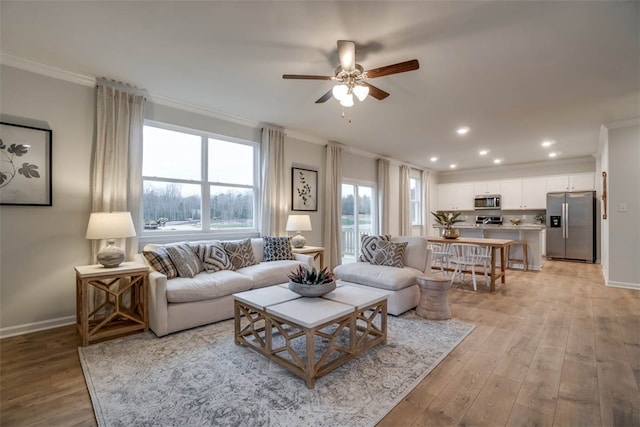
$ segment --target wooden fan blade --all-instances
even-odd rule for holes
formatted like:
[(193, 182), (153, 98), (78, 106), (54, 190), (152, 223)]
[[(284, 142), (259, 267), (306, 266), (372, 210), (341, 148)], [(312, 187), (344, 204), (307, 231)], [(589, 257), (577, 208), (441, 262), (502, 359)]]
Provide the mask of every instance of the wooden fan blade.
[(314, 102), (317, 103), (323, 103), (330, 99), (332, 96), (332, 90), (329, 90), (329, 91), (316, 101)]
[(415, 70), (419, 69), (419, 63), (417, 59), (412, 60), (403, 62), (374, 69), (366, 71), (366, 78), (373, 78)]
[(382, 100), (389, 96), (390, 94), (366, 82), (361, 83), (369, 87), (369, 95), (379, 100)]
[(306, 75), (302, 75), (284, 74), (282, 79), (293, 79), (314, 80), (329, 80), (333, 79), (333, 76), (328, 76)]
[(343, 70), (349, 72), (355, 70), (355, 42), (351, 41), (343, 40), (337, 40), (338, 49), (338, 53), (340, 61), (340, 64)]

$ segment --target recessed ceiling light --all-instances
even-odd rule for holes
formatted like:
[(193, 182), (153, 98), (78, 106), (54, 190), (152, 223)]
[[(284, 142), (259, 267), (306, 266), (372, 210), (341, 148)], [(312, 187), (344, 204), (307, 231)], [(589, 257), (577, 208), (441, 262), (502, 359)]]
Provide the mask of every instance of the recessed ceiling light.
[(458, 166), (455, 164), (450, 164), (449, 168), (450, 167), (452, 169), (456, 168)]
[(488, 154), (489, 152), (489, 150), (480, 150), (479, 153), (481, 156), (484, 156)]
[(470, 130), (470, 128), (466, 126), (463, 126), (459, 128), (455, 131), (460, 135), (464, 135), (467, 134)]
[(499, 164), (503, 161), (501, 159), (494, 159), (494, 164)]
[(435, 157), (431, 157), (430, 160), (432, 162), (436, 162), (438, 159), (438, 157), (434, 156)]
[(558, 153), (554, 152), (550, 152), (548, 156), (551, 158), (552, 158), (556, 157)]
[(555, 143), (555, 141), (551, 140), (544, 140), (541, 145), (544, 147), (549, 147)]

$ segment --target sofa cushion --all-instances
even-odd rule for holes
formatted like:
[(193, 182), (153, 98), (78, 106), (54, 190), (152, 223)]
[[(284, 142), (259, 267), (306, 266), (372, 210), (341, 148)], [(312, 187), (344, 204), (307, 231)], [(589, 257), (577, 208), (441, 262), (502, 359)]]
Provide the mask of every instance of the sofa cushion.
[(338, 278), (349, 282), (357, 283), (387, 290), (397, 290), (402, 289), (417, 283), (416, 278), (424, 273), (422, 271), (409, 267), (399, 268), (380, 265), (373, 265), (367, 262), (352, 262), (335, 267), (333, 271)]
[(256, 264), (256, 261), (254, 256), (250, 237), (244, 240), (226, 241), (221, 242), (231, 262), (233, 270), (237, 270), (249, 266)]
[(374, 254), (378, 247), (378, 243), (381, 241), (388, 241), (391, 237), (388, 235), (371, 236), (365, 234), (361, 236), (361, 253), (358, 259), (360, 261), (367, 262), (371, 262)]
[(186, 243), (178, 243), (174, 244), (166, 245), (166, 250), (178, 272), (178, 277), (184, 277), (191, 278), (200, 272), (204, 270), (202, 263), (191, 247)]
[(389, 266), (399, 268), (403, 268), (404, 264), (403, 260), (405, 252), (407, 246), (407, 242), (400, 242), (378, 241), (378, 248), (374, 253), (370, 263), (376, 265)]
[(190, 245), (201, 261), (205, 270), (210, 273), (222, 270), (231, 270), (232, 266), (231, 262), (222, 244), (217, 241), (212, 241), (210, 242), (204, 242), (190, 243)]
[(224, 270), (213, 273), (202, 272), (191, 278), (178, 277), (167, 281), (167, 299), (169, 303), (183, 303), (218, 298), (235, 293), (245, 291), (251, 289), (251, 282), (249, 278), (236, 272), (228, 270)]
[(237, 270), (237, 272), (246, 276), (252, 281), (252, 288), (259, 288), (279, 284), (286, 283), (288, 280), (287, 276), (300, 265), (306, 266), (307, 265), (299, 261), (291, 260), (282, 260), (278, 261), (265, 262), (250, 266)]
[(291, 248), (291, 237), (270, 237), (266, 236), (263, 237), (264, 243), (264, 261), (266, 262), (284, 260), (294, 260)]
[(171, 259), (165, 247), (160, 246), (153, 249), (145, 248), (142, 253), (151, 268), (165, 275), (169, 280), (178, 276), (178, 272)]

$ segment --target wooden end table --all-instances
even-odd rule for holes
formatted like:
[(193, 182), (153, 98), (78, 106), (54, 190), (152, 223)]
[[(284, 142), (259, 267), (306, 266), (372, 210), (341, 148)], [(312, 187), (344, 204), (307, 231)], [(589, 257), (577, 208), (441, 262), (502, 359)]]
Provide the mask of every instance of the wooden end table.
[(416, 278), (420, 288), (420, 300), (416, 310), (416, 315), (432, 320), (444, 320), (452, 318), (447, 298), (450, 285), (450, 279), (444, 276), (426, 275)]
[[(82, 340), (82, 346), (86, 346), (94, 341), (141, 331), (148, 331), (147, 285), (149, 268), (143, 264), (132, 262), (125, 262), (114, 268), (106, 268), (100, 264), (79, 266), (75, 267), (76, 275), (76, 284), (77, 328)], [(92, 308), (91, 296), (93, 292), (100, 292), (104, 293), (104, 299), (98, 307)]]
[(301, 248), (292, 248), (292, 253), (296, 254), (305, 254), (313, 256), (314, 262), (318, 261), (320, 269), (324, 267), (324, 248), (322, 247), (309, 246), (305, 246)]

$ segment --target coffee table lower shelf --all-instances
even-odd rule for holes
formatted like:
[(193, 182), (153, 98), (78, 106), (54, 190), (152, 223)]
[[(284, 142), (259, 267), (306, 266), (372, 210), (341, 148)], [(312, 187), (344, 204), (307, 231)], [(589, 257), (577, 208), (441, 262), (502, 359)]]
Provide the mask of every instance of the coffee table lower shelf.
[[(277, 292), (281, 293), (285, 300), (276, 304), (264, 306), (248, 298), (240, 299), (234, 295), (234, 323), (235, 343), (252, 349), (277, 363), (296, 375), (304, 379), (308, 388), (313, 388), (317, 378), (321, 377), (380, 343), (385, 344), (387, 339), (387, 304), (386, 295), (380, 299), (380, 293), (372, 293), (377, 298), (368, 298), (372, 303), (365, 306), (347, 304), (323, 298), (308, 298), (296, 297), (286, 300), (286, 294), (281, 287)], [(339, 289), (327, 295), (329, 299), (335, 292), (344, 294), (348, 289)], [(322, 313), (323, 321), (318, 321), (318, 313)], [(306, 315), (296, 318), (301, 312)]]

